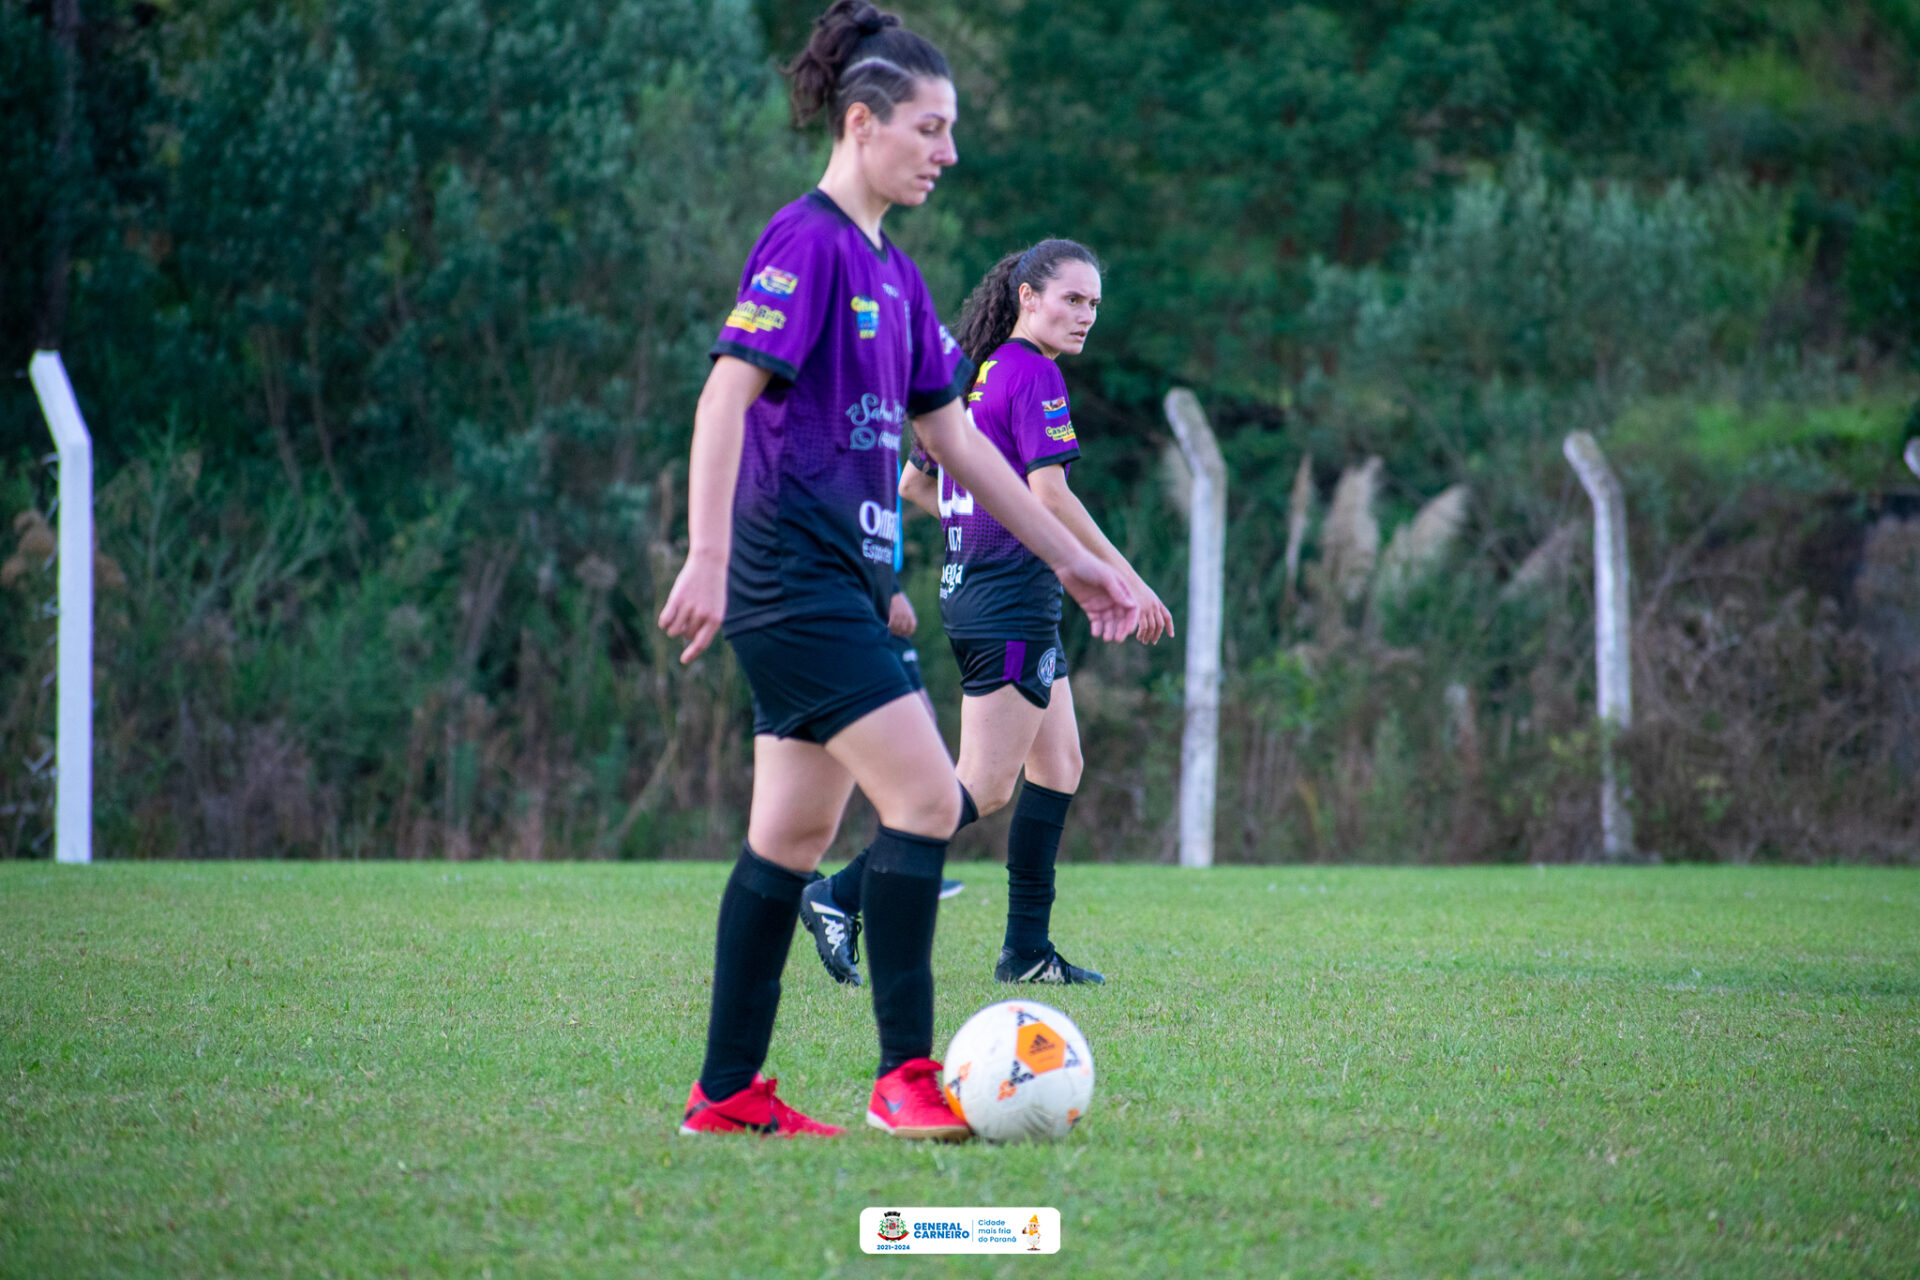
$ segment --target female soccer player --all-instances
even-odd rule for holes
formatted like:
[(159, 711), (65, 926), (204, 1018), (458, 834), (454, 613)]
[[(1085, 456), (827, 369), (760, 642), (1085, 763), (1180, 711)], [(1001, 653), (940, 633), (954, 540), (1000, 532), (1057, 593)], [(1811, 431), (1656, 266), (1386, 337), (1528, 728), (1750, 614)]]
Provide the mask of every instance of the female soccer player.
[[(960, 778), (981, 816), (1006, 805), (1023, 765), (1027, 774), (1008, 837), (1008, 921), (994, 976), (1002, 982), (1103, 983), (1102, 974), (1067, 963), (1049, 934), (1057, 849), (1083, 764), (1059, 633), (1061, 583), (943, 466), (934, 478), (933, 465), (918, 449), (899, 491), (942, 521), (948, 551), (941, 592), (943, 622), (963, 676)], [(1171, 614), (1096, 525), (1067, 484), (1068, 469), (1080, 453), (1057, 356), (1081, 351), (1097, 316), (1102, 282), (1095, 257), (1076, 242), (1052, 238), (999, 261), (968, 299), (959, 341), (979, 370), (968, 397), (972, 421), (1088, 550), (1124, 577), (1141, 608), (1137, 635), (1148, 644), (1173, 631)], [(860, 902), (858, 858), (843, 872), (806, 890), (802, 911), (828, 972), (844, 983), (859, 981), (853, 952)], [(940, 458), (938, 441), (927, 451)]]
[(762, 1074), (801, 890), (834, 835), (854, 784), (875, 804), (881, 828), (867, 851), (863, 895), (881, 1063), (867, 1113), (868, 1123), (901, 1137), (961, 1139), (968, 1130), (943, 1101), (933, 1060), (931, 948), (945, 847), (961, 816), (961, 794), (950, 758), (889, 645), (881, 573), (892, 568), (899, 425), (908, 416), (954, 474), (1057, 572), (1105, 639), (1124, 639), (1138, 617), (1125, 583), (1050, 515), (966, 420), (959, 400), (973, 367), (939, 322), (919, 272), (879, 229), (888, 206), (924, 203), (944, 168), (954, 163), (955, 94), (947, 63), (933, 46), (863, 0), (836, 0), (789, 71), (796, 126), (825, 113), (835, 144), (819, 188), (777, 212), (752, 250), (696, 411), (689, 470), (689, 554), (659, 619), (667, 634), (687, 638), (682, 662), (700, 654), (723, 627), (752, 689), (755, 714), (754, 779), (747, 840), (720, 902), (706, 1059), (690, 1094), (681, 1132), (838, 1133), (785, 1104)]

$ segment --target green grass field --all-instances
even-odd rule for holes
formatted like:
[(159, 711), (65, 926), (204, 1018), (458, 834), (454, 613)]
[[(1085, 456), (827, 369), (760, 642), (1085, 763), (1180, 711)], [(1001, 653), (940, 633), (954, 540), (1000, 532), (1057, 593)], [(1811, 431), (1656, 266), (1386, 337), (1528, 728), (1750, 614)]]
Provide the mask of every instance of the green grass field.
[[(831, 1143), (677, 1138), (673, 1130), (701, 1052), (719, 865), (103, 865), (0, 864), (0, 1275), (818, 1276), (1054, 1274), (1084, 1276), (1920, 1275), (1920, 873), (1881, 870), (1064, 868), (1054, 934), (1071, 957), (1107, 971), (1109, 987), (1054, 993), (1091, 1039), (1101, 1075), (1093, 1109), (1071, 1140), (1051, 1147), (911, 1147), (859, 1127)], [(770, 1067), (790, 1099), (822, 1118), (857, 1125), (875, 1052), (868, 996), (830, 983), (798, 933)], [(1054, 1258), (868, 1258), (855, 1240), (863, 1206), (1024, 1204), (1060, 1208), (1065, 1245)], [(969, 890), (944, 906), (937, 949), (939, 1045), (975, 1007), (1008, 993), (988, 980), (1005, 905), (1001, 871), (962, 864)]]

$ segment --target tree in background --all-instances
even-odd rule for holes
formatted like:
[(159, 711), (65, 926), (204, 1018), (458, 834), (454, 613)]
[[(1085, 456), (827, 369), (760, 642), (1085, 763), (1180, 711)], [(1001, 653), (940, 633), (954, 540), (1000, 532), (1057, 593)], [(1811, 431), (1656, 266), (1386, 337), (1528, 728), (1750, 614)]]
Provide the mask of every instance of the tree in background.
[[(1173, 381), (1201, 389), (1234, 471), (1227, 786), (1248, 857), (1572, 857), (1591, 792), (1581, 725), (1584, 613), (1559, 434), (1577, 424), (1605, 437), (1627, 475), (1658, 680), (1703, 680), (1702, 718), (1650, 703), (1643, 835), (1726, 856), (1832, 850), (1781, 813), (1860, 813), (1863, 850), (1919, 803), (1884, 778), (1885, 740), (1829, 732), (1893, 704), (1869, 690), (1848, 573), (1900, 536), (1860, 533), (1914, 385), (1883, 353), (1912, 340), (1907, 295), (1919, 37), (1897, 0), (1775, 0), (1767, 5), (1225, 5), (930, 0), (907, 13), (951, 54), (962, 93), (961, 163), (932, 208), (889, 220), (947, 309), (1004, 249), (1055, 232), (1086, 240), (1109, 262), (1102, 337), (1068, 373), (1090, 439), (1085, 488), (1132, 559), (1179, 590), (1181, 525), (1161, 486), (1159, 397)], [(101, 601), (101, 848), (135, 854), (645, 855), (724, 848), (743, 798), (721, 788), (744, 741), (744, 692), (724, 659), (682, 672), (651, 625), (655, 589), (678, 565), (677, 476), (705, 354), (753, 230), (817, 172), (787, 126), (771, 56), (797, 50), (818, 4), (615, 0), (409, 7), (386, 0), (152, 5), (113, 0), (0, 0), (0, 339), (22, 364), (61, 277), (69, 291), (63, 344), (99, 442), (103, 549), (127, 574)], [(1093, 854), (1154, 857), (1170, 841), (1171, 753), (1138, 748), (1178, 700), (1178, 653), (1130, 647), (1080, 655)], [(39, 761), (47, 739), (44, 428), (23, 380), (0, 403), (0, 511), (20, 514), (0, 604), (0, 760)], [(0, 850), (32, 849), (45, 774), (0, 765)], [(930, 545), (906, 574), (937, 653)], [(1789, 794), (1769, 759), (1839, 779), (1825, 794)], [(947, 664), (927, 664), (936, 697), (951, 702)]]

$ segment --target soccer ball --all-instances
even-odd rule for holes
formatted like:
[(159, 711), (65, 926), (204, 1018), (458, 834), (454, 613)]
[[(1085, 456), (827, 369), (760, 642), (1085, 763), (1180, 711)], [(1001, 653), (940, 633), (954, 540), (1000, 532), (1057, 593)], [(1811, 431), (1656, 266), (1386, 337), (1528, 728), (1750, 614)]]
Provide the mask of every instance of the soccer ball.
[(1095, 1082), (1094, 1061), (1084, 1036), (1063, 1012), (1035, 1001), (1011, 1000), (987, 1006), (971, 1017), (949, 1042), (941, 1082), (951, 1107), (977, 1135), (992, 1141), (1056, 1139), (1068, 1133), (1090, 1106)]

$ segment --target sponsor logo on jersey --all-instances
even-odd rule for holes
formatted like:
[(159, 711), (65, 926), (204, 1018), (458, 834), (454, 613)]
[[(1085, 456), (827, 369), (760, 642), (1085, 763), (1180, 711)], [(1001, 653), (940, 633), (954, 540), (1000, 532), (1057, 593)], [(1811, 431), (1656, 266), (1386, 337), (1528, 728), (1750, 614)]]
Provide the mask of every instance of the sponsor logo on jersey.
[(1064, 418), (1067, 413), (1067, 401), (1065, 397), (1043, 401), (1042, 407), (1045, 417), (1050, 421)]
[(786, 320), (785, 312), (772, 307), (742, 301), (733, 308), (726, 323), (725, 328), (739, 329), (747, 333), (776, 331), (784, 327)]
[(797, 286), (797, 275), (768, 265), (751, 278), (751, 290), (775, 297), (785, 297), (791, 295)]
[(867, 393), (857, 402), (845, 410), (846, 415), (855, 426), (865, 426), (877, 422), (896, 426), (903, 422), (906, 415), (904, 405), (896, 400), (887, 400), (874, 393)]
[(1057, 442), (1073, 442), (1078, 439), (1070, 421), (1057, 425), (1048, 425), (1046, 432), (1048, 437)]
[(900, 436), (897, 432), (877, 431), (870, 427), (856, 426), (849, 432), (849, 451), (868, 451), (878, 446), (897, 452), (900, 444)]
[(864, 296), (855, 296), (850, 303), (851, 309), (855, 312), (860, 339), (870, 339), (877, 337), (879, 321), (879, 306), (872, 298)]
[[(900, 444), (899, 424), (904, 421), (907, 412), (899, 401), (888, 400), (869, 392), (844, 411), (853, 425), (849, 437), (849, 448), (854, 451), (866, 451), (878, 445), (897, 452)], [(891, 425), (895, 430), (886, 430)]]
[(948, 331), (943, 323), (939, 327), (942, 355), (950, 355), (957, 349), (958, 344)]
[(899, 515), (893, 508), (874, 501), (862, 501), (859, 514), (862, 531), (871, 538), (884, 538), (889, 545), (897, 539), (899, 525)]
[(892, 284), (883, 282), (882, 287), (884, 292), (890, 297), (897, 299), (901, 298), (901, 294)]
[(943, 566), (939, 596), (944, 601), (961, 587), (965, 568), (965, 564), (949, 564)]
[[(975, 378), (972, 389), (968, 397), (968, 403), (976, 402), (984, 396), (985, 387), (990, 371), (999, 361), (990, 359), (982, 364)], [(942, 333), (946, 333), (943, 326)]]

